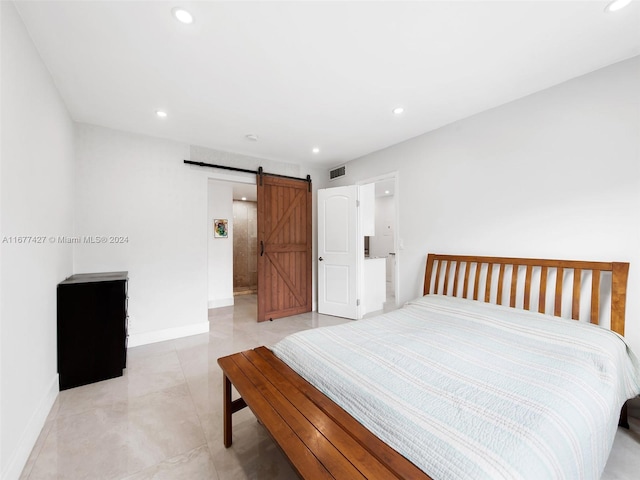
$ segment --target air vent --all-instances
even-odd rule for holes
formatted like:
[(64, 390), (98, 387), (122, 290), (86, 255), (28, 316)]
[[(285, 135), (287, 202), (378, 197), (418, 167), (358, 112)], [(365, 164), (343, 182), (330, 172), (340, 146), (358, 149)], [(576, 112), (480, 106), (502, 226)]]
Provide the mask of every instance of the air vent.
[(346, 174), (346, 170), (345, 166), (341, 166), (334, 169), (329, 172), (329, 180), (334, 180), (345, 175)]

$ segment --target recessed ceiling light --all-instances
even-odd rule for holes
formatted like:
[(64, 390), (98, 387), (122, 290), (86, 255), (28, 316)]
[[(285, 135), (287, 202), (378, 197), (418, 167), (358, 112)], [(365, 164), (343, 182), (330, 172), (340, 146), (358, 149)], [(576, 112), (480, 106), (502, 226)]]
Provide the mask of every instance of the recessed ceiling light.
[(241, 197), (242, 202), (243, 201), (246, 201), (247, 199), (247, 197)]
[(165, 118), (167, 117), (167, 113), (163, 111), (157, 110), (156, 113), (157, 116), (161, 118)]
[(402, 114), (404, 112), (404, 108), (402, 107), (397, 107), (392, 110), (393, 114), (398, 115)]
[(254, 134), (249, 134), (245, 135), (245, 137), (247, 140), (255, 142), (258, 141), (258, 136)]
[(318, 154), (320, 151), (321, 150), (317, 147), (314, 147), (312, 150), (312, 151), (314, 154)]
[(175, 18), (182, 23), (187, 24), (191, 24), (194, 20), (192, 15), (186, 10), (180, 7), (176, 7), (172, 9), (172, 13)]
[(385, 194), (389, 194), (391, 192), (389, 190), (385, 190), (384, 192)]
[(605, 12), (614, 12), (619, 10), (625, 7), (631, 3), (631, 0), (612, 0), (605, 8)]

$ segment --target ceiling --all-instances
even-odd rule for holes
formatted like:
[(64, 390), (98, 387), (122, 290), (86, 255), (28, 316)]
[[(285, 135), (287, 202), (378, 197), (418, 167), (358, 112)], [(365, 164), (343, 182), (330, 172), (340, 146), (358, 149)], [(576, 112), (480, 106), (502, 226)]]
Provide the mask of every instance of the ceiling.
[(395, 193), (395, 179), (386, 179), (375, 182), (375, 197), (389, 196), (393, 196)]
[[(410, 2), (348, 2), (86, 1), (17, 1), (17, 7), (74, 120), (254, 156), (316, 166), (334, 166), (640, 53), (640, 0), (616, 13), (603, 13), (607, 1), (448, 1)], [(192, 25), (180, 24), (170, 13), (179, 4), (196, 17)], [(157, 118), (156, 110), (166, 110), (168, 118)], [(399, 105), (406, 110), (399, 116), (391, 112)], [(246, 134), (258, 135), (258, 141), (247, 140)]]

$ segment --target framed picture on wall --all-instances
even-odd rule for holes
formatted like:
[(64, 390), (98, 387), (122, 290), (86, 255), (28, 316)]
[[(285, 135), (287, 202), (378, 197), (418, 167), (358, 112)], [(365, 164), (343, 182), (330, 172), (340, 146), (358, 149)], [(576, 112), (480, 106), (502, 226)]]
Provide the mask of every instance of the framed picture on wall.
[(214, 219), (213, 230), (214, 228), (214, 238), (228, 238), (228, 219)]

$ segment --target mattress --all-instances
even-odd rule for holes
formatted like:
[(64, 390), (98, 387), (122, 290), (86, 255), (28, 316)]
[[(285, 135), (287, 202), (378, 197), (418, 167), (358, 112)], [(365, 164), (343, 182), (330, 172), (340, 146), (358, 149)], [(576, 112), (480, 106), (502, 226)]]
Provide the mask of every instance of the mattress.
[(408, 303), (404, 308), (375, 318), (301, 332), (285, 338), (272, 348), (276, 355), (386, 443), (435, 479), (599, 479), (604, 468), (616, 433), (620, 410), (625, 400), (640, 393), (640, 366), (622, 336), (594, 325), (491, 304), (445, 296), (429, 295)]

